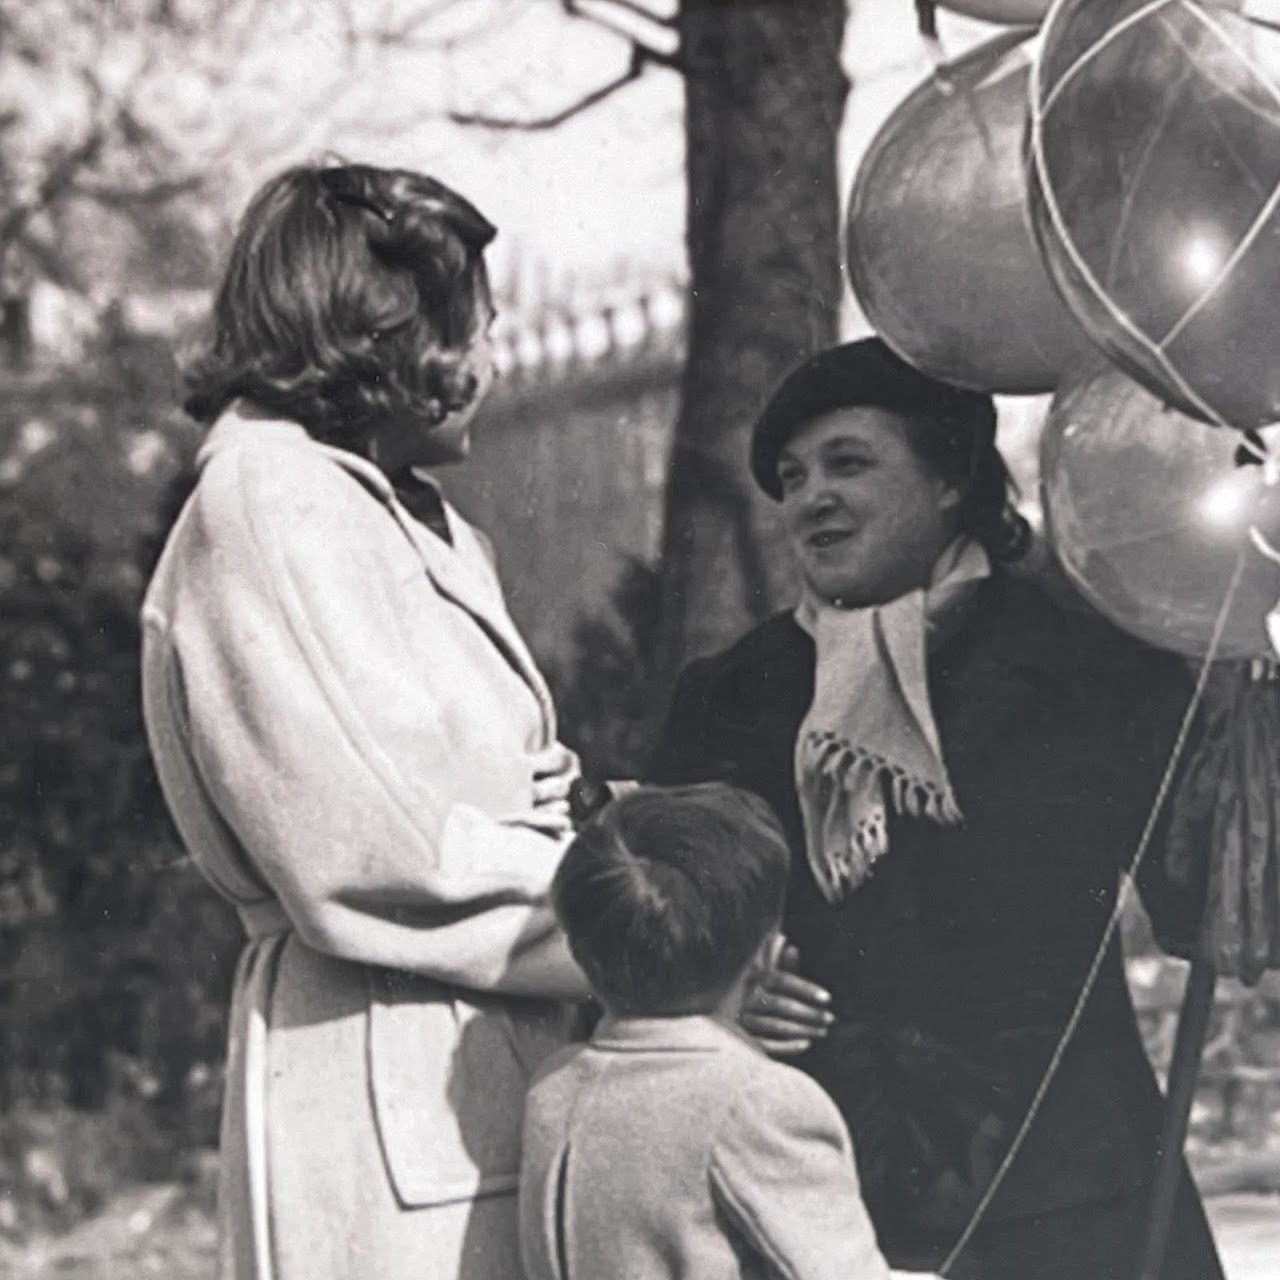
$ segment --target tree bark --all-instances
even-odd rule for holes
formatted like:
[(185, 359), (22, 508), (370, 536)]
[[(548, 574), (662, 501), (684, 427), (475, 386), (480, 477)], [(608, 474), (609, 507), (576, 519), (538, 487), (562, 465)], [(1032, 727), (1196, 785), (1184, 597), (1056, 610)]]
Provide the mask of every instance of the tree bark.
[(774, 384), (797, 360), (835, 340), (841, 288), (836, 142), (849, 86), (839, 59), (846, 16), (846, 0), (681, 0), (679, 18), (686, 98), (688, 208), (687, 231), (691, 286), (689, 346), (666, 491), (658, 679), (666, 688), (684, 662), (719, 648), (791, 599), (789, 559), (776, 534), (776, 511), (751, 480), (746, 464), (750, 425)]

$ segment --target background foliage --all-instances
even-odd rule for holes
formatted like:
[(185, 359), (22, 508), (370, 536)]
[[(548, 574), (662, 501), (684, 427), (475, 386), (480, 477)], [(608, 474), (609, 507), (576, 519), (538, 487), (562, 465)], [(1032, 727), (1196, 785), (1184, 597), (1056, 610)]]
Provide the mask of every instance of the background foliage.
[[(238, 944), (238, 927), (187, 864), (163, 807), (143, 733), (139, 692), (139, 604), (167, 511), (169, 488), (189, 460), (194, 434), (173, 417), (173, 369), (165, 346), (113, 337), (107, 330), (94, 354), (91, 374), (14, 381), (0, 406), (0, 738), (5, 744), (0, 780), (0, 1035), (0, 1228), (75, 1218), (118, 1181), (173, 1172), (186, 1148), (215, 1140), (217, 1075), (223, 1050), (226, 997)], [(80, 1165), (68, 1165), (66, 1149), (81, 1151)]]

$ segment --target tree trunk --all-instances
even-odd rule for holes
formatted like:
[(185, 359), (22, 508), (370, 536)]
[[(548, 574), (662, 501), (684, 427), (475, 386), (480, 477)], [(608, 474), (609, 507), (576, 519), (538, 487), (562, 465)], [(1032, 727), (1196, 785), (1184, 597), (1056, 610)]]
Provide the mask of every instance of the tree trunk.
[(839, 59), (846, 14), (846, 0), (681, 0), (679, 17), (686, 84), (688, 235), (691, 282), (689, 349), (666, 489), (659, 680), (667, 686), (682, 663), (716, 649), (791, 599), (789, 560), (776, 535), (775, 506), (755, 488), (746, 466), (749, 427), (774, 384), (797, 360), (835, 340), (840, 296), (836, 141), (849, 86)]

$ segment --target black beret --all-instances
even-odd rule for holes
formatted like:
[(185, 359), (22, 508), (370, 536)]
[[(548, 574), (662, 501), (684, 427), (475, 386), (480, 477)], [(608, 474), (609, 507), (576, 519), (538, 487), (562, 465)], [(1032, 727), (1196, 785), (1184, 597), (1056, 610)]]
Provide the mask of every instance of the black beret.
[(778, 385), (752, 429), (750, 445), (750, 469), (760, 488), (775, 500), (782, 496), (776, 469), (779, 455), (790, 438), (804, 425), (832, 410), (872, 405), (913, 418), (928, 418), (951, 430), (972, 433), (973, 444), (994, 440), (996, 415), (992, 398), (984, 393), (958, 388), (930, 377), (903, 360), (879, 338), (871, 337), (839, 345), (815, 354), (793, 369)]

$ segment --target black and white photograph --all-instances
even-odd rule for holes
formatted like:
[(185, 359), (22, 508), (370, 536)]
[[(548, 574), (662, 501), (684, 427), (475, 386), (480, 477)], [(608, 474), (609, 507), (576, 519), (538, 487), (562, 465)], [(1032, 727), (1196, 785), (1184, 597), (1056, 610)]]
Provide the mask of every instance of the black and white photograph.
[(1280, 1276), (1280, 0), (0, 0), (0, 1276), (41, 1280), (1265, 1280)]

